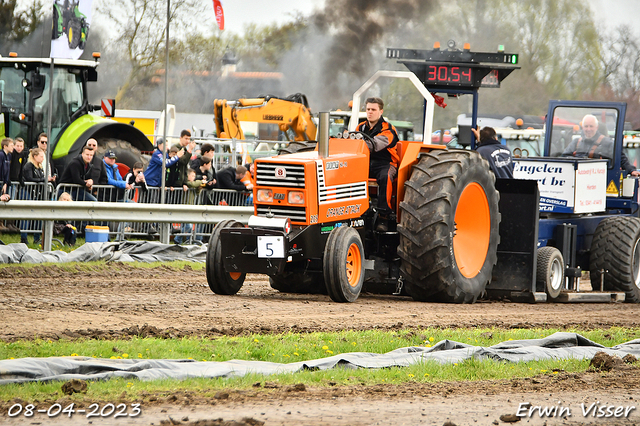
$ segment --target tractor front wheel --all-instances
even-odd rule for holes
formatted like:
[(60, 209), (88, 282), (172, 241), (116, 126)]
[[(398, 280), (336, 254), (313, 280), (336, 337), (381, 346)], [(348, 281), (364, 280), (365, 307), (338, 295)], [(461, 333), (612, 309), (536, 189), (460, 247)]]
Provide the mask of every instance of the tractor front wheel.
[(398, 253), (402, 260), (401, 271), (407, 291), (415, 300), (457, 303), (473, 303), (484, 291), (491, 278), (492, 270), (497, 260), (500, 214), (498, 210), (499, 195), (495, 188), (495, 178), (486, 161), (477, 152), (457, 150), (433, 150), (420, 157), (419, 161), (413, 168), (410, 179), (405, 183), (405, 199), (400, 203), (401, 219), (398, 228), (400, 239)]
[(244, 282), (246, 275), (245, 273), (237, 272), (229, 273), (224, 268), (221, 252), (220, 232), (223, 228), (234, 227), (243, 227), (241, 223), (234, 220), (225, 220), (217, 224), (213, 230), (209, 241), (206, 259), (206, 276), (210, 288), (214, 293), (222, 295), (234, 295), (240, 290)]
[(343, 226), (333, 229), (327, 240), (323, 260), (324, 278), (328, 294), (334, 302), (354, 302), (359, 297), (364, 281), (364, 249), (360, 236), (356, 230), (347, 226)]

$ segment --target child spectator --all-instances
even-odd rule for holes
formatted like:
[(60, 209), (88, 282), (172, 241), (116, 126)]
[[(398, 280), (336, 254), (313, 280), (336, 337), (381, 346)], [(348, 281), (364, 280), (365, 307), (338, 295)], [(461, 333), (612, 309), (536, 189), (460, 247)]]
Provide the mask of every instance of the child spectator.
[[(183, 185), (178, 184), (178, 160), (166, 168), (166, 187), (178, 187)], [(170, 149), (168, 155), (169, 159), (176, 157), (180, 149), (174, 145)]]
[[(70, 246), (74, 246), (76, 242), (77, 234), (76, 236), (77, 231), (76, 227), (64, 221), (55, 221), (53, 231), (55, 235), (64, 234), (64, 239), (63, 244)], [(68, 192), (64, 192), (59, 195), (58, 201), (73, 201), (71, 196)]]
[(129, 185), (133, 185), (134, 187), (138, 187), (145, 191), (148, 189), (145, 177), (143, 173), (143, 163), (138, 161), (133, 166), (131, 170), (126, 174), (124, 179)]

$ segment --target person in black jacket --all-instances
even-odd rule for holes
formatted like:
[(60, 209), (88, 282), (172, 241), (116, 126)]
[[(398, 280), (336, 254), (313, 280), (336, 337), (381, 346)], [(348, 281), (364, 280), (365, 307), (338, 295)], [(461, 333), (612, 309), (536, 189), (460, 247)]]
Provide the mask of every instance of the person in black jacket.
[[(81, 154), (69, 162), (62, 175), (60, 181), (61, 186), (65, 184), (75, 184), (82, 187), (71, 187), (68, 191), (76, 201), (98, 201), (91, 193), (91, 189), (94, 183), (93, 179), (91, 179), (92, 165), (92, 161), (95, 151), (86, 145), (82, 150)], [(58, 197), (66, 189), (61, 187), (58, 192)]]
[[(209, 160), (213, 160), (215, 151), (215, 149), (213, 145), (209, 143), (205, 143), (200, 147), (200, 152), (196, 158), (190, 161), (189, 166), (190, 169), (196, 170), (200, 167), (201, 163), (201, 159), (205, 157), (209, 159)], [(215, 169), (214, 172), (215, 174)]]
[(13, 148), (13, 139), (9, 138), (4, 138), (1, 143), (0, 158), (0, 182), (2, 185), (2, 191), (0, 191), (1, 194), (11, 194), (11, 189), (10, 170)]
[(45, 152), (45, 160), (43, 164), (43, 168), (46, 174), (48, 170), (48, 182), (51, 182), (54, 186), (57, 182), (58, 176), (58, 172), (53, 163), (51, 153), (48, 149), (48, 137), (46, 133), (39, 133), (37, 140), (37, 147)]
[[(21, 191), (21, 199), (28, 200), (42, 200), (43, 196), (43, 185), (46, 181), (43, 166), (45, 158), (45, 153), (39, 148), (34, 148), (29, 151), (28, 160), (24, 166), (22, 172), (23, 182), (30, 184)], [(41, 240), (41, 232), (42, 223), (39, 221), (22, 221), (20, 225), (21, 231), (21, 243), (27, 244), (27, 229), (35, 230), (33, 237), (34, 244), (39, 244)]]
[(239, 191), (244, 191), (248, 188), (240, 180), (246, 175), (247, 169), (243, 166), (239, 164), (236, 168), (230, 167), (222, 170), (217, 173), (217, 187), (220, 189), (233, 189)]
[(10, 170), (10, 178), (12, 182), (22, 182), (22, 172), (23, 168), (27, 161), (29, 155), (29, 151), (24, 149), (24, 140), (19, 137), (14, 140), (14, 146), (11, 163)]
[(101, 156), (97, 152), (98, 148), (98, 144), (96, 139), (91, 138), (87, 140), (86, 145), (90, 148), (94, 150), (94, 155), (92, 160), (92, 164), (91, 179), (93, 179), (95, 185), (108, 185), (108, 177), (105, 164), (103, 162)]
[(497, 178), (513, 178), (513, 174), (514, 166), (511, 153), (509, 149), (501, 144), (497, 137), (495, 129), (487, 126), (479, 130), (471, 128), (478, 142), (477, 152), (488, 161), (491, 169)]

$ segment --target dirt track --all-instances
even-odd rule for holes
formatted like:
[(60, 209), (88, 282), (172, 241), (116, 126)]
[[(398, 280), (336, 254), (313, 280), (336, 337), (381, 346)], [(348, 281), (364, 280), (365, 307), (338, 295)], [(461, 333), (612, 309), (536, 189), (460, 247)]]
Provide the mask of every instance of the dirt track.
[[(203, 270), (195, 271), (188, 267), (180, 271), (164, 267), (156, 270), (137, 269), (125, 264), (112, 264), (87, 272), (71, 272), (55, 267), (38, 267), (27, 270), (15, 267), (0, 270), (0, 339), (8, 341), (38, 337), (55, 338), (95, 337), (108, 338), (139, 334), (172, 337), (188, 335), (208, 335), (356, 329), (392, 329), (432, 327), (573, 328), (640, 327), (640, 307), (630, 304), (518, 304), (506, 302), (481, 302), (474, 305), (429, 304), (414, 302), (410, 298), (365, 294), (354, 304), (335, 304), (327, 296), (282, 294), (270, 288), (264, 277), (251, 276), (237, 296), (217, 296), (209, 290)], [(633, 369), (615, 374), (585, 373), (576, 378), (567, 376), (563, 386), (541, 377), (537, 383), (481, 382), (432, 386), (382, 387), (378, 391), (359, 386), (328, 390), (314, 389), (293, 393), (278, 389), (253, 396), (238, 392), (225, 401), (202, 401), (195, 395), (164, 399), (147, 406), (142, 424), (159, 423), (161, 419), (192, 419), (179, 424), (188, 424), (197, 419), (240, 419), (246, 415), (269, 424), (443, 424), (448, 417), (456, 424), (490, 424), (502, 414), (516, 411), (518, 401), (530, 400), (535, 404), (557, 404), (556, 398), (573, 407), (574, 415), (564, 424), (585, 424), (585, 418), (578, 416), (580, 401), (593, 397), (640, 406), (640, 373)], [(528, 419), (530, 424), (555, 424), (553, 419)], [(631, 417), (632, 421), (624, 424), (640, 422), (637, 410)], [(114, 424), (130, 424), (128, 419)], [(12, 424), (24, 424), (12, 418)]]

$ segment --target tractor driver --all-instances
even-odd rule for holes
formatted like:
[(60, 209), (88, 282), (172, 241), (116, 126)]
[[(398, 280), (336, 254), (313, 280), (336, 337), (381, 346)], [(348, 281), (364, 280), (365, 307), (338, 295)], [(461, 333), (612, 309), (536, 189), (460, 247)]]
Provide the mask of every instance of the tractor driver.
[[(612, 139), (598, 131), (598, 120), (593, 114), (588, 114), (583, 117), (582, 124), (582, 136), (572, 141), (562, 153), (563, 156), (585, 157), (592, 158), (604, 158), (609, 159), (613, 158), (613, 153), (614, 143)], [(633, 176), (640, 176), (640, 172), (630, 163), (627, 156), (622, 151), (621, 160), (621, 169)]]
[(399, 159), (396, 146), (399, 140), (395, 127), (383, 119), (383, 100), (373, 96), (365, 101), (367, 119), (357, 126), (356, 130), (369, 136), (372, 140), (364, 139), (370, 151), (370, 162), (369, 177), (376, 179), (378, 186), (378, 200), (377, 207), (380, 219), (376, 227), (377, 232), (385, 232), (389, 229), (386, 222), (390, 219), (392, 212), (390, 204), (393, 188), (392, 182), (396, 178)]

